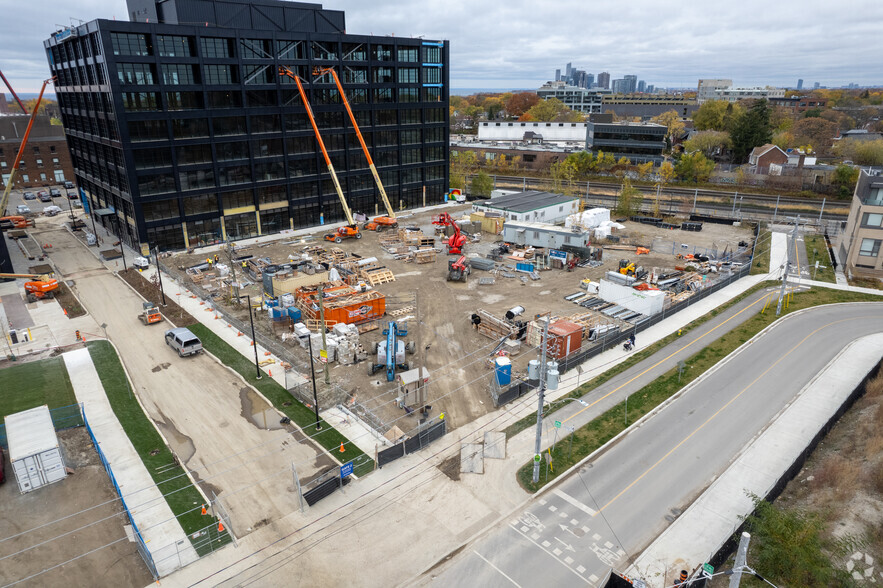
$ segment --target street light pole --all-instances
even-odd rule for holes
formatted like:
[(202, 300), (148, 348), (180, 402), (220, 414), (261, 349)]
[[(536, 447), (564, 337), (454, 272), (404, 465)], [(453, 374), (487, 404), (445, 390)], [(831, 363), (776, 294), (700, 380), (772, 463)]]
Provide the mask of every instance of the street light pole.
[(164, 293), (158, 255), (158, 245), (154, 250), (156, 271), (158, 278), (162, 301), (163, 306), (166, 306), (166, 301)]
[(311, 376), (314, 400), (314, 405), (316, 420), (316, 429), (318, 432), (321, 428), (318, 406), (315, 372), (313, 362), (313, 356), (312, 339), (310, 335), (308, 338), (309, 350), (309, 357), (311, 372)]
[(251, 326), (252, 338), (254, 349), (255, 360), (256, 376), (257, 381), (263, 378), (259, 367), (258, 352), (253, 319), (252, 308), (250, 301), (250, 295), (246, 295), (248, 307), (250, 322)]
[(126, 263), (123, 244), (121, 225), (119, 218), (115, 213), (114, 217), (116, 221), (118, 232), (118, 236), (123, 266), (123, 270), (126, 271), (127, 268)]
[(546, 372), (546, 362), (547, 340), (550, 317), (546, 317), (545, 321), (541, 346), (541, 353), (540, 376), (538, 400), (537, 423), (534, 464), (533, 467), (532, 480), (534, 484), (539, 482), (541, 452), (542, 430), (542, 425)]

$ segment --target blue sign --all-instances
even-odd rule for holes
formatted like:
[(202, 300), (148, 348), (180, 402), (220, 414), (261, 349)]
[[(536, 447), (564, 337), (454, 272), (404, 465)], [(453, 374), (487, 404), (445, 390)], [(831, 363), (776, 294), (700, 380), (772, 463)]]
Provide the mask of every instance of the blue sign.
[(349, 462), (340, 466), (340, 475), (341, 479), (345, 478), (348, 476), (353, 474), (353, 462)]
[(556, 258), (566, 260), (567, 258), (567, 252), (558, 250), (550, 249), (549, 253), (549, 257), (552, 258)]

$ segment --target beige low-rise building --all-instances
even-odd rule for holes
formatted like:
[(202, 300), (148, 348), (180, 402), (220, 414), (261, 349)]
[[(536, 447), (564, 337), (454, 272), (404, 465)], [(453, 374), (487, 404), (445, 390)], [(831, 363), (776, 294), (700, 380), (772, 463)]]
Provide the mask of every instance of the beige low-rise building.
[(858, 179), (845, 229), (841, 235), (838, 254), (847, 275), (859, 277), (883, 279), (883, 176), (870, 174), (863, 170)]

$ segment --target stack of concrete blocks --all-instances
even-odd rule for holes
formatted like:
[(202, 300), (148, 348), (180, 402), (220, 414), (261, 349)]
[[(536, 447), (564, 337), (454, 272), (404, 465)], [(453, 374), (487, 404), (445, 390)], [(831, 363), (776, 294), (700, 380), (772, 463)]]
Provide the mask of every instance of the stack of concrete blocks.
[(337, 357), (339, 362), (343, 365), (349, 365), (353, 363), (356, 356), (360, 349), (359, 340), (359, 333), (358, 329), (355, 325), (339, 323), (333, 327), (331, 336), (335, 338), (337, 342)]
[[(338, 347), (338, 339), (329, 333), (325, 337), (325, 347), (327, 350), (327, 359), (328, 363), (335, 361)], [(312, 347), (312, 354), (314, 359), (318, 359), (321, 357), (320, 353), (323, 348), (322, 336), (321, 333), (312, 333), (310, 336), (310, 340)]]

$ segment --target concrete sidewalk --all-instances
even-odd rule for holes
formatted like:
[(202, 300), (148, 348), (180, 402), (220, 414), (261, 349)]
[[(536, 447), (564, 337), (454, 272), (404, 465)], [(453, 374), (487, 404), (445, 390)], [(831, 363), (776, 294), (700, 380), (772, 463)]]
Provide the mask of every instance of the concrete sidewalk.
[(661, 587), (671, 585), (680, 569), (691, 570), (706, 562), (738, 528), (741, 518), (753, 512), (753, 502), (748, 494), (766, 497), (782, 477), (870, 371), (878, 364), (883, 353), (883, 334), (874, 334), (854, 341), (839, 353), (796, 397), (756, 440), (746, 447), (727, 470), (671, 525), (641, 554), (626, 574), (644, 579), (652, 586)]
[[(157, 487), (122, 427), (111, 407), (88, 350), (81, 349), (62, 354), (73, 387), (78, 400), (84, 404), (84, 412), (92, 431), (113, 471), (113, 475), (152, 556), (158, 575), (162, 577), (198, 559), (197, 554), (162, 494)], [(170, 550), (169, 546), (175, 546), (174, 551)]]

